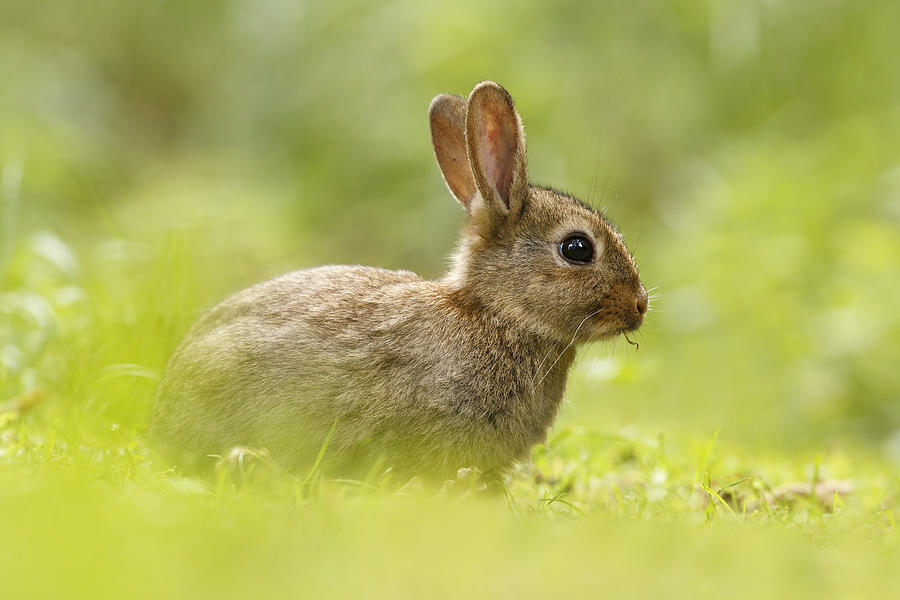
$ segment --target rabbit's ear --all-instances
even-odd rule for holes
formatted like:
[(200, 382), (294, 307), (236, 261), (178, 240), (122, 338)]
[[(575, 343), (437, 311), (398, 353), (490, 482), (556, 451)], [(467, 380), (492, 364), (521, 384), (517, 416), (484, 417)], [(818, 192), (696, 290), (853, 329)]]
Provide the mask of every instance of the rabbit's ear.
[(469, 97), (466, 114), (466, 140), (469, 158), (477, 187), (488, 206), (504, 215), (518, 216), (526, 198), (528, 189), (524, 132), (520, 118), (507, 91), (496, 83), (485, 81), (476, 86)]
[(433, 149), (444, 179), (451, 192), (469, 213), (471, 202), (477, 190), (468, 159), (465, 140), (466, 100), (459, 96), (443, 94), (434, 98), (429, 108), (429, 117)]

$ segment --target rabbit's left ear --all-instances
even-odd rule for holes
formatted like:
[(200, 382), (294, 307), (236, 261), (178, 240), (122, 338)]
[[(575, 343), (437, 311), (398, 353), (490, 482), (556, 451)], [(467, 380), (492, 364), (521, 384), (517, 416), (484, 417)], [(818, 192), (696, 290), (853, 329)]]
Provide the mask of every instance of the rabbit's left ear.
[(509, 93), (496, 83), (485, 81), (475, 87), (468, 99), (466, 115), (466, 141), (470, 163), (477, 187), (492, 212), (504, 216), (518, 216), (525, 202), (528, 191), (524, 129)]
[(442, 94), (433, 99), (429, 108), (429, 118), (433, 148), (444, 179), (451, 192), (469, 214), (471, 203), (477, 191), (467, 154), (465, 137), (466, 109), (466, 100), (458, 95)]

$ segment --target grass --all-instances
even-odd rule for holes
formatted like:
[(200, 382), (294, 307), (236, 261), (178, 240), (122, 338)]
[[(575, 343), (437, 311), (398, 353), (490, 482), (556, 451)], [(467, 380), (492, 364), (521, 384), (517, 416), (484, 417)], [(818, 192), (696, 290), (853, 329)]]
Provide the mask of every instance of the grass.
[[(595, 594), (606, 590), (625, 597), (693, 596), (772, 597), (892, 597), (900, 585), (894, 569), (900, 556), (896, 523), (898, 480), (887, 467), (853, 452), (820, 457), (814, 468), (801, 457), (739, 457), (723, 450), (715, 440), (686, 444), (567, 428), (557, 432), (549, 444), (535, 450), (533, 464), (519, 468), (507, 482), (507, 496), (485, 493), (459, 480), (437, 495), (384, 477), (366, 483), (286, 476), (252, 455), (227, 463), (209, 480), (180, 478), (146, 456), (139, 434), (105, 431), (90, 441), (41, 437), (39, 427), (6, 415), (0, 527), (5, 539), (0, 555), (8, 597), (294, 597), (301, 595), (385, 597), (530, 597)], [(777, 484), (793, 480), (813, 486), (812, 474), (853, 477), (853, 494), (835, 494), (824, 503), (807, 495), (766, 499)]]
[[(154, 457), (143, 436), (149, 404), (167, 354), (196, 311), (195, 280), (182, 244), (170, 242), (156, 256), (128, 257), (133, 269), (109, 270), (109, 256), (81, 267), (63, 241), (42, 234), (17, 249), (8, 265), (3, 299), (5, 343), (0, 431), (0, 559), (5, 597), (281, 597), (314, 596), (413, 597), (549, 597), (609, 594), (625, 597), (689, 596), (888, 598), (898, 593), (900, 478), (883, 454), (861, 447), (787, 451), (684, 428), (653, 434), (633, 426), (614, 429), (580, 425), (569, 414), (525, 463), (508, 476), (503, 493), (482, 490), (476, 474), (465, 475), (434, 494), (376, 468), (365, 481), (325, 480), (316, 469), (300, 477), (284, 474), (259, 450), (225, 456), (210, 479), (184, 478)], [(170, 295), (148, 297), (146, 291), (166, 279)], [(592, 367), (590, 357), (581, 361), (573, 379), (585, 378)], [(569, 404), (589, 401), (576, 395)]]

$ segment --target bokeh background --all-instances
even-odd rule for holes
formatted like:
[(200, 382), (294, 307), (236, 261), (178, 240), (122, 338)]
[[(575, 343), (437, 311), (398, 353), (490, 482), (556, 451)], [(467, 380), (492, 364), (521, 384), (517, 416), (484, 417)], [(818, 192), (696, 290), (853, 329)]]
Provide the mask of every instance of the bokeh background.
[[(577, 597), (844, 598), (900, 597), (900, 477), (900, 3), (893, 0), (677, 0), (602, 2), (275, 0), (1, 0), (0, 13), (0, 596), (37, 598), (284, 597)], [(624, 234), (656, 296), (635, 350), (621, 339), (583, 349), (570, 378), (566, 404), (548, 442), (508, 477), (505, 498), (482, 498), (457, 481), (437, 499), (383, 473), (366, 482), (326, 481), (316, 472), (289, 478), (261, 459), (223, 460), (211, 478), (196, 480), (171, 472), (144, 441), (150, 404), (169, 355), (199, 313), (236, 290), (281, 272), (326, 263), (362, 263), (440, 276), (464, 215), (442, 183), (430, 146), (426, 110), (436, 93), (466, 94), (484, 78), (506, 85), (524, 118), (532, 179), (562, 188), (607, 211)]]
[(155, 2), (5, 0), (0, 7), (0, 287), (0, 397), (36, 405), (28, 419), (49, 419), (60, 429), (124, 426), (140, 432), (165, 360), (198, 312), (239, 288), (281, 272), (324, 263), (363, 263), (440, 276), (463, 215), (443, 185), (430, 148), (426, 112), (431, 97), (442, 92), (465, 94), (479, 81), (490, 78), (510, 89), (525, 122), (531, 178), (567, 190), (606, 210), (634, 250), (646, 284), (658, 294), (635, 351), (621, 340), (583, 350), (573, 377), (562, 422), (608, 431), (685, 432), (778, 449), (860, 446), (900, 459), (900, 317), (900, 3), (889, 0), (646, 2), (379, 1), (296, 2), (287, 0)]

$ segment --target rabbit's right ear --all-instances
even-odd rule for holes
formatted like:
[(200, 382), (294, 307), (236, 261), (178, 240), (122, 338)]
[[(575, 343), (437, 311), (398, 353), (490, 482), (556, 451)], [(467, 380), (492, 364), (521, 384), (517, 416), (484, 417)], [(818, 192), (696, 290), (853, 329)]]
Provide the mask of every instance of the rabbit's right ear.
[(471, 167), (478, 190), (492, 212), (505, 218), (517, 218), (527, 198), (528, 190), (524, 129), (509, 93), (495, 82), (485, 81), (476, 86), (469, 96), (466, 112), (466, 139)]
[(442, 94), (433, 99), (429, 108), (429, 117), (433, 149), (444, 179), (451, 192), (469, 213), (471, 204), (477, 190), (467, 154), (465, 134), (466, 120), (466, 100), (458, 95)]

